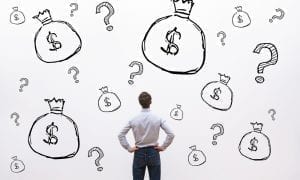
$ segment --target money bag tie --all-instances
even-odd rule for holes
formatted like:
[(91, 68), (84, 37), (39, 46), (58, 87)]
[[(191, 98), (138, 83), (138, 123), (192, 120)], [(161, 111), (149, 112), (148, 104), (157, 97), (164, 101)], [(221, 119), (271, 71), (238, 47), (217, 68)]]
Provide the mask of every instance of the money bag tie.
[(142, 43), (142, 51), (146, 60), (161, 70), (174, 74), (196, 74), (203, 66), (205, 61), (206, 51), (206, 45), (204, 32), (202, 30), (199, 26), (189, 18), (192, 8), (194, 4), (193, 0), (172, 0), (175, 8), (175, 14), (157, 19), (150, 27), (146, 33)]
[(79, 150), (80, 144), (78, 128), (75, 122), (69, 117), (63, 114), (63, 109), (65, 101), (62, 99), (57, 99), (53, 98), (52, 100), (46, 99), (50, 107), (50, 113), (47, 113), (37, 118), (34, 122), (30, 130), (28, 140), (29, 145), (32, 150), (36, 153), (45, 157), (55, 159), (62, 159), (71, 158), (75, 156)]
[(249, 26), (251, 24), (251, 20), (249, 14), (246, 12), (242, 10), (242, 6), (239, 6), (235, 8), (238, 11), (233, 15), (232, 19), (232, 23), (235, 27), (242, 28)]
[(239, 152), (245, 157), (252, 160), (257, 161), (265, 160), (269, 158), (271, 154), (271, 146), (269, 138), (264, 134), (260, 131), (262, 131), (263, 124), (261, 123), (256, 123), (251, 123), (252, 127), (253, 125), (253, 131), (246, 133), (242, 138), (239, 145)]
[(120, 108), (121, 104), (121, 102), (117, 95), (115, 93), (111, 92), (108, 91), (108, 87), (106, 86), (99, 89), (101, 90), (103, 94), (99, 97), (98, 102), (98, 106), (100, 110), (100, 111), (105, 112), (111, 112), (115, 111)]
[(199, 166), (205, 163), (206, 162), (206, 158), (205, 154), (201, 151), (196, 149), (196, 148), (195, 144), (194, 146), (191, 146), (190, 149), (193, 150), (189, 153), (188, 157), (188, 161), (191, 166)]
[(35, 34), (34, 42), (36, 54), (41, 61), (48, 63), (52, 63), (61, 62), (67, 60), (79, 52), (81, 48), (82, 44), (81, 39), (79, 35), (72, 26), (68, 22), (62, 21), (54, 21), (51, 16), (50, 11), (47, 9), (42, 12), (38, 12), (40, 13), (32, 18), (37, 19), (43, 24)]

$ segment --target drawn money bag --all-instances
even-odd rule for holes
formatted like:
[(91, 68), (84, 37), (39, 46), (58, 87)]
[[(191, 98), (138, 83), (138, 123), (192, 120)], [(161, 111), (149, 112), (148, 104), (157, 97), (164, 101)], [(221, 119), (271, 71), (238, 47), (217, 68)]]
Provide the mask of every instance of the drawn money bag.
[(249, 159), (257, 161), (264, 160), (268, 159), (270, 157), (271, 153), (271, 146), (269, 138), (264, 134), (260, 131), (262, 131), (263, 124), (261, 123), (256, 123), (251, 123), (252, 127), (253, 125), (253, 131), (246, 133), (242, 138), (239, 145), (239, 152), (245, 157)]
[(35, 152), (40, 155), (44, 156), (48, 158), (57, 159), (62, 159), (71, 158), (75, 156), (78, 151), (80, 146), (80, 142), (79, 137), (78, 128), (75, 122), (69, 117), (63, 114), (63, 109), (65, 101), (62, 99), (57, 99), (53, 98), (52, 100), (46, 99), (50, 107), (50, 113), (47, 113), (37, 118), (34, 122), (30, 130), (28, 141), (30, 148)]
[(21, 24), (25, 22), (25, 17), (23, 13), (24, 12), (19, 11), (18, 8), (19, 7), (13, 7), (13, 11), (10, 15), (10, 21), (12, 24), (16, 24), (17, 25)]
[(182, 120), (183, 118), (183, 112), (181, 108), (181, 105), (177, 105), (177, 107), (171, 110), (170, 114), (171, 118), (173, 118), (175, 120)]
[(188, 157), (188, 161), (191, 166), (199, 166), (205, 163), (206, 162), (206, 158), (205, 154), (201, 151), (196, 149), (196, 148), (195, 144), (194, 146), (191, 146), (190, 149), (193, 150), (189, 153)]
[(242, 10), (242, 6), (237, 6), (239, 7), (236, 7), (237, 12), (233, 15), (232, 20), (232, 22), (235, 27), (243, 28), (249, 26), (251, 24), (251, 20), (249, 14), (246, 12)]
[(41, 61), (48, 63), (54, 63), (64, 61), (70, 58), (80, 51), (82, 43), (80, 37), (73, 27), (68, 23), (64, 21), (53, 21), (49, 10), (47, 9), (42, 12), (39, 12), (39, 14), (33, 17), (37, 19), (41, 22), (43, 26), (39, 28), (39, 29), (35, 35), (34, 41), (36, 54)]
[(219, 72), (220, 77), (220, 81), (214, 81), (209, 83), (202, 89), (201, 96), (203, 100), (203, 101), (211, 107), (218, 110), (225, 111), (231, 108), (233, 99), (233, 93), (232, 91), (227, 85), (230, 79), (230, 77), (225, 75), (226, 74), (220, 74)]
[(115, 93), (111, 92), (108, 91), (108, 87), (106, 86), (99, 89), (101, 90), (103, 94), (99, 97), (98, 101), (98, 105), (99, 109), (103, 112), (111, 112), (115, 111), (120, 108), (121, 104), (121, 102), (117, 95)]
[(175, 8), (175, 14), (160, 18), (153, 23), (147, 31), (142, 43), (142, 50), (145, 57), (150, 63), (164, 71), (175, 74), (196, 74), (203, 66), (205, 61), (206, 51), (205, 35), (201, 28), (196, 23), (189, 19), (190, 14), (193, 6), (194, 5), (193, 0), (172, 0)]
[(17, 158), (17, 156), (15, 156), (12, 158), (13, 160), (11, 163), (10, 167), (11, 171), (15, 173), (19, 173), (25, 170), (25, 165), (22, 161)]

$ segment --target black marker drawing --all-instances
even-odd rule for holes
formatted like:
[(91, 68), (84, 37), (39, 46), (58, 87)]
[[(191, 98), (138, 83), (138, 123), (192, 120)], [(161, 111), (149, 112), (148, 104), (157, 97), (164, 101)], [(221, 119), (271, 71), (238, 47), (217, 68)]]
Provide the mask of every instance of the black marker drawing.
[(142, 51), (145, 57), (151, 64), (164, 71), (174, 74), (189, 74), (189, 75), (197, 73), (203, 66), (205, 62), (206, 52), (206, 44), (204, 32), (202, 30), (196, 23), (189, 19), (192, 8), (194, 4), (193, 0), (172, 0), (175, 8), (175, 14), (160, 18), (152, 24), (146, 33), (142, 43)]
[(80, 146), (80, 142), (78, 128), (75, 122), (69, 117), (63, 114), (64, 103), (65, 103), (64, 99), (45, 99), (46, 102), (48, 102), (50, 109), (50, 113), (47, 113), (37, 118), (34, 122), (30, 130), (28, 140), (29, 145), (32, 150), (36, 153), (42, 156), (53, 159), (63, 159), (70, 158), (74, 157), (77, 153)]
[(132, 79), (127, 82), (131, 85), (134, 83), (133, 78), (137, 75), (141, 75), (143, 72), (143, 65), (142, 63), (137, 61), (132, 61), (134, 62), (131, 62), (129, 66), (132, 67), (135, 65), (137, 65), (139, 69), (138, 70), (137, 72), (134, 72), (130, 74), (130, 78), (130, 79)]
[(21, 125), (19, 124), (18, 120), (20, 117), (18, 113), (15, 112), (11, 114), (10, 118), (13, 119), (14, 119), (14, 122), (16, 123), (16, 127), (17, 126)]
[(18, 8), (18, 7), (13, 7), (13, 9), (12, 7), (13, 11), (10, 15), (10, 21), (13, 25), (14, 24), (18, 25), (24, 23), (25, 21), (26, 20), (24, 15), (23, 12), (19, 11)]
[(79, 73), (79, 69), (77, 67), (73, 66), (72, 67), (68, 69), (68, 74), (71, 74), (73, 70), (74, 72), (75, 70), (74, 76), (73, 74), (73, 78), (75, 82), (75, 83), (79, 83), (79, 79), (78, 81), (77, 77)]
[(70, 16), (73, 17), (74, 16), (74, 12), (78, 10), (78, 4), (76, 3), (72, 3), (71, 2), (70, 7), (74, 7), (73, 6), (75, 7), (71, 9), (71, 13)]
[(108, 91), (108, 87), (106, 86), (99, 89), (102, 91), (102, 95), (99, 97), (98, 102), (98, 106), (100, 110), (100, 111), (105, 112), (111, 112), (115, 111), (121, 107), (121, 102), (119, 98), (115, 93), (111, 92)]
[(91, 148), (88, 152), (88, 157), (92, 157), (93, 152), (95, 152), (99, 155), (98, 156), (95, 161), (95, 165), (99, 168), (97, 168), (98, 171), (102, 171), (103, 169), (102, 165), (101, 167), (100, 165), (100, 161), (104, 156), (104, 154), (102, 150), (98, 147), (95, 147)]
[(221, 36), (222, 34), (221, 42), (223, 47), (225, 44), (224, 40), (226, 37), (226, 33), (223, 31), (221, 31), (217, 33), (217, 37)]
[(198, 150), (196, 149), (196, 145), (192, 145), (194, 146), (188, 147), (192, 150), (189, 154), (188, 157), (188, 161), (191, 166), (199, 166), (205, 163), (206, 161), (206, 157), (204, 153), (200, 150)]
[(242, 28), (249, 26), (251, 23), (251, 19), (248, 13), (242, 10), (242, 6), (237, 6), (235, 9), (238, 11), (236, 12), (235, 13), (232, 18), (232, 23), (235, 27)]
[(218, 136), (220, 136), (224, 134), (224, 128), (222, 124), (218, 123), (214, 124), (211, 126), (212, 131), (213, 130), (217, 127), (219, 128), (219, 132), (218, 133), (213, 135), (213, 139), (212, 143), (213, 145), (217, 145), (217, 141), (216, 141)]
[(50, 11), (47, 9), (42, 12), (38, 12), (40, 13), (32, 18), (37, 19), (43, 24), (35, 34), (34, 42), (36, 54), (41, 61), (48, 63), (52, 63), (61, 62), (67, 60), (76, 54), (81, 50), (82, 42), (80, 36), (70, 24), (64, 21), (54, 21), (51, 16)]
[[(266, 48), (267, 49), (270, 51), (271, 55), (271, 59), (268, 61), (260, 63), (257, 68), (257, 72), (260, 74), (262, 74), (263, 73), (265, 68), (269, 66), (277, 64), (278, 60), (278, 53), (277, 49), (275, 45), (270, 43), (261, 43), (257, 45), (253, 52), (259, 54), (260, 54), (261, 50)], [(257, 83), (263, 83), (264, 81), (264, 77), (260, 76), (256, 76), (255, 79)]]
[(268, 114), (271, 114), (271, 117), (274, 122), (275, 118), (274, 116), (276, 115), (276, 110), (274, 109), (270, 109), (268, 112)]
[(278, 8), (277, 7), (276, 12), (280, 12), (280, 15), (279, 16), (275, 15), (271, 17), (273, 18), (269, 19), (270, 24), (271, 22), (272, 24), (275, 19), (282, 20), (284, 18), (285, 14), (285, 13), (282, 9)]
[(13, 160), (10, 165), (10, 168), (13, 173), (19, 173), (25, 170), (25, 163), (24, 165), (23, 161), (20, 160), (16, 157), (18, 156), (15, 156), (12, 158)]
[(211, 107), (218, 110), (225, 111), (229, 110), (231, 108), (233, 99), (233, 93), (230, 87), (227, 85), (230, 79), (230, 77), (225, 75), (226, 74), (220, 74), (219, 72), (220, 77), (220, 81), (215, 81), (211, 82), (204, 86), (204, 87), (201, 92), (201, 97), (205, 103), (209, 105)]
[(101, 13), (100, 9), (103, 7), (106, 7), (107, 8), (109, 13), (104, 17), (104, 23), (108, 26), (106, 27), (107, 31), (111, 31), (113, 30), (113, 26), (111, 25), (110, 24), (109, 20), (114, 13), (115, 12), (113, 6), (108, 2), (104, 2), (100, 3), (98, 6), (97, 4), (96, 10), (96, 14)]
[(170, 117), (175, 120), (182, 120), (183, 118), (183, 112), (181, 108), (181, 107), (182, 106), (177, 104), (177, 107), (172, 109), (170, 113)]
[(29, 80), (26, 78), (22, 78), (21, 77), (20, 82), (25, 82), (21, 84), (20, 87), (19, 92), (23, 92), (23, 89), (24, 87), (29, 85)]
[(239, 144), (239, 152), (245, 157), (252, 160), (257, 161), (266, 160), (270, 157), (271, 153), (271, 146), (269, 138), (264, 134), (260, 131), (262, 131), (263, 124), (261, 123), (256, 123), (251, 123), (252, 127), (253, 125), (253, 131), (246, 133), (242, 138)]

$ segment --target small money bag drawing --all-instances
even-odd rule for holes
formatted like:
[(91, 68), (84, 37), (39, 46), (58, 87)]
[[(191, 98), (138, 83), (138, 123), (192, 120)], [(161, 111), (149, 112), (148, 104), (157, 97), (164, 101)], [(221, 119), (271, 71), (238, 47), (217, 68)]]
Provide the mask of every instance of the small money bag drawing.
[(19, 173), (25, 170), (25, 165), (22, 161), (17, 158), (17, 156), (15, 156), (12, 158), (13, 160), (10, 165), (10, 167), (11, 171), (15, 173)]
[(188, 161), (191, 166), (199, 166), (205, 163), (206, 162), (206, 158), (205, 154), (201, 151), (196, 149), (196, 146), (194, 145), (189, 148), (192, 150), (189, 154), (188, 157)]
[(175, 120), (182, 120), (183, 118), (183, 112), (181, 108), (181, 105), (177, 105), (177, 107), (172, 109), (170, 113), (170, 117), (174, 119)]
[(220, 74), (219, 72), (220, 77), (220, 81), (215, 81), (211, 82), (204, 86), (204, 87), (201, 92), (201, 96), (204, 102), (210, 106), (211, 107), (218, 110), (225, 111), (230, 109), (232, 105), (233, 97), (233, 93), (229, 86), (227, 86), (228, 83), (230, 79), (230, 77), (225, 75), (226, 74)]
[(235, 27), (242, 28), (249, 26), (251, 24), (251, 20), (249, 14), (246, 12), (242, 10), (242, 6), (239, 6), (235, 8), (237, 11), (237, 13), (236, 11), (232, 18), (232, 23)]
[(40, 13), (32, 18), (37, 19), (43, 24), (36, 33), (34, 40), (35, 50), (38, 57), (41, 61), (48, 63), (54, 63), (64, 61), (70, 58), (80, 51), (82, 44), (81, 38), (72, 26), (68, 23), (64, 21), (54, 21), (51, 16), (50, 11), (47, 9), (42, 12), (38, 12)]
[(175, 8), (175, 14), (160, 18), (152, 24), (146, 33), (142, 43), (142, 50), (145, 57), (150, 63), (164, 71), (174, 74), (196, 74), (203, 66), (205, 61), (206, 51), (206, 45), (204, 32), (202, 30), (198, 25), (189, 18), (192, 8), (194, 4), (193, 0), (172, 0)]
[(117, 95), (115, 93), (111, 92), (108, 91), (108, 87), (106, 86), (99, 89), (101, 90), (103, 94), (99, 97), (98, 102), (98, 106), (100, 110), (100, 111), (105, 112), (111, 112), (115, 111), (120, 108), (121, 104), (121, 102)]
[(25, 22), (25, 17), (23, 13), (24, 12), (19, 11), (18, 8), (19, 7), (13, 7), (13, 11), (10, 15), (10, 21), (12, 24), (16, 24), (17, 25), (21, 24)]
[(63, 114), (63, 110), (65, 101), (62, 99), (57, 99), (53, 98), (52, 100), (46, 99), (50, 107), (50, 113), (47, 113), (37, 118), (34, 122), (30, 130), (28, 141), (30, 148), (35, 152), (40, 155), (44, 156), (48, 158), (57, 159), (63, 159), (70, 158), (74, 157), (77, 153), (80, 146), (80, 142), (78, 128), (75, 122), (69, 117)]
[(252, 127), (253, 125), (253, 131), (246, 133), (242, 138), (239, 144), (239, 151), (243, 156), (247, 158), (255, 161), (266, 160), (270, 157), (271, 153), (271, 146), (269, 138), (264, 134), (260, 131), (262, 131), (263, 124), (261, 123), (256, 123), (251, 123)]

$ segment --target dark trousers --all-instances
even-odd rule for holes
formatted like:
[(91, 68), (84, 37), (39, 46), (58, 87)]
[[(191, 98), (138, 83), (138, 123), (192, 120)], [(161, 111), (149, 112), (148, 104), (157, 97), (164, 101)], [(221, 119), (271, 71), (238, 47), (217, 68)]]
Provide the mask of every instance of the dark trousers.
[(135, 151), (134, 155), (133, 166), (133, 180), (144, 180), (144, 178), (146, 167), (148, 168), (148, 172), (150, 177), (150, 180), (160, 180), (161, 172), (160, 154), (159, 153), (154, 147), (147, 147), (145, 148), (139, 148), (139, 150)]

